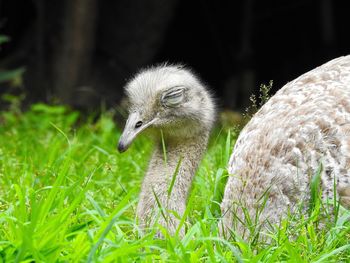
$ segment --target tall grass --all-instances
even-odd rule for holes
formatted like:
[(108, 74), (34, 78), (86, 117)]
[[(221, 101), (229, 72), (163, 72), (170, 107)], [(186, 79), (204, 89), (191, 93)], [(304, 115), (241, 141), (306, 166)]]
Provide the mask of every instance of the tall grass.
[[(322, 219), (325, 225), (322, 229), (318, 225), (321, 206), (317, 200), (317, 185), (313, 186), (313, 205), (310, 209), (313, 217), (291, 215), (282, 221), (276, 233), (267, 233), (271, 238), (271, 244), (265, 245), (260, 243), (240, 240), (225, 240), (219, 237), (217, 224), (220, 213), (219, 206), (228, 174), (225, 168), (237, 135), (233, 132), (216, 130), (213, 135), (208, 151), (199, 168), (189, 199), (183, 222), (187, 227), (186, 235), (181, 239), (177, 236), (170, 236), (165, 229), (158, 225), (152, 233), (142, 234), (135, 223), (135, 207), (142, 179), (153, 147), (146, 137), (137, 139), (133, 146), (125, 153), (121, 155), (115, 149), (120, 132), (108, 112), (95, 121), (90, 120), (80, 121), (78, 112), (70, 111), (63, 107), (37, 104), (24, 113), (16, 109), (0, 113), (0, 262), (165, 262), (274, 262), (278, 261), (299, 262), (350, 262), (350, 230), (349, 223), (350, 213), (341, 207), (337, 211), (337, 217)], [(163, 233), (164, 239), (155, 239), (154, 235), (159, 230)]]

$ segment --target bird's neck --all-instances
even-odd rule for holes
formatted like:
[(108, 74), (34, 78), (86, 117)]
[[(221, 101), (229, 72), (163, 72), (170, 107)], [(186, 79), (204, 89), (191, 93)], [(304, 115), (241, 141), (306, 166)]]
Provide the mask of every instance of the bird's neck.
[[(160, 140), (157, 144), (150, 162), (148, 170), (143, 182), (137, 211), (138, 217), (141, 219), (143, 226), (149, 217), (150, 218), (155, 208), (159, 207), (159, 203), (168, 211), (174, 211), (181, 217), (185, 210), (187, 198), (192, 185), (192, 181), (200, 161), (206, 148), (208, 140), (209, 132), (206, 132), (194, 137), (180, 140), (168, 138), (164, 140)], [(176, 225), (177, 218), (172, 218), (172, 224), (175, 229)]]
[(170, 139), (158, 142), (151, 161), (148, 173), (154, 174), (153, 171), (159, 171), (157, 176), (164, 177), (174, 176), (179, 177), (179, 180), (184, 180), (188, 189), (185, 191), (187, 196), (193, 177), (202, 158), (202, 156), (206, 148), (208, 139), (208, 133), (195, 136), (195, 137), (178, 140), (179, 139)]

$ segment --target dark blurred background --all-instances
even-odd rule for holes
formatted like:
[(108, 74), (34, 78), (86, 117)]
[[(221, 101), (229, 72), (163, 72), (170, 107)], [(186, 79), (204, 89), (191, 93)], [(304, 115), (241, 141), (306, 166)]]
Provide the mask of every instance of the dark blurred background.
[(100, 107), (101, 103), (108, 106), (118, 105), (123, 95), (123, 85), (138, 69), (159, 62), (183, 63), (193, 68), (215, 92), (221, 107), (242, 111), (248, 106), (250, 94), (258, 92), (260, 84), (274, 80), (273, 93), (295, 77), (333, 58), (350, 53), (350, 30), (349, 9), (345, 1), (321, 0), (316, 1), (306, 0), (239, 0), (235, 1), (183, 0), (25, 0), (0, 0), (0, 34), (8, 36), (11, 40), (1, 45), (0, 56), (0, 70), (4, 71), (24, 67), (24, 73), (15, 81), (1, 83), (0, 93), (18, 92), (26, 94), (27, 103), (38, 101), (59, 102), (88, 110)]

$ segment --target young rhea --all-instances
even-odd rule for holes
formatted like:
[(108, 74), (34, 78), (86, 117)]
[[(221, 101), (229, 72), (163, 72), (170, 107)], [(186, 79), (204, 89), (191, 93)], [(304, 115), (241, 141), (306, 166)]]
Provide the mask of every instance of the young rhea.
[[(335, 194), (346, 208), (350, 205), (350, 56), (346, 56), (331, 61), (303, 75), (286, 85), (263, 106), (242, 131), (235, 146), (228, 165), (229, 176), (221, 208), (223, 217), (219, 225), (223, 234), (229, 235), (233, 232), (244, 235), (249, 226), (248, 215), (256, 226), (267, 227), (278, 223), (281, 217), (290, 211), (294, 211), (300, 201), (306, 201), (310, 199), (309, 183), (320, 167), (323, 199), (333, 198)], [(130, 114), (118, 146), (120, 151), (125, 151), (135, 137), (146, 128), (152, 130), (156, 141), (156, 147), (143, 183), (137, 210), (137, 215), (143, 229), (155, 221), (154, 211), (158, 209), (158, 200), (167, 213), (165, 219), (161, 215), (159, 222), (174, 233), (184, 212), (188, 194), (195, 171), (206, 147), (209, 133), (213, 123), (215, 112), (213, 101), (204, 86), (191, 72), (181, 67), (171, 66), (160, 66), (143, 71), (127, 84), (126, 91), (131, 103)], [(166, 161), (163, 154), (160, 130), (162, 132), (166, 147), (167, 156)], [(254, 222), (255, 214), (259, 214), (258, 220)], [(333, 194), (335, 185), (337, 190)]]
[[(130, 101), (129, 116), (119, 142), (118, 149), (121, 153), (126, 150), (137, 135), (146, 129), (150, 131), (155, 141), (155, 148), (145, 177), (142, 186), (137, 211), (137, 216), (142, 229), (150, 226), (156, 221), (167, 228), (173, 235), (178, 228), (181, 218), (185, 211), (187, 198), (196, 169), (206, 148), (209, 135), (215, 116), (215, 107), (212, 98), (202, 83), (189, 71), (180, 66), (168, 66), (164, 65), (147, 69), (136, 75), (126, 86), (126, 93)], [(159, 206), (162, 206), (163, 213), (159, 214)], [(179, 229), (181, 236), (183, 233), (183, 228)], [(166, 153), (162, 150), (165, 145)]]

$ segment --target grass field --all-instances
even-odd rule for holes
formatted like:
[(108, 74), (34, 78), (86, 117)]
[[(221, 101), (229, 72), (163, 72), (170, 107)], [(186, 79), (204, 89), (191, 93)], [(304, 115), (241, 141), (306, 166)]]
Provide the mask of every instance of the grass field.
[(0, 114), (0, 262), (184, 262), (350, 262), (350, 213), (340, 207), (336, 220), (327, 220), (322, 230), (317, 229), (319, 214), (322, 204), (316, 202), (307, 220), (301, 214), (296, 219), (291, 216), (282, 222), (278, 232), (270, 234), (272, 242), (268, 245), (260, 243), (253, 239), (247, 242), (240, 240), (224, 240), (219, 238), (217, 228), (217, 219), (220, 215), (219, 204), (227, 175), (225, 167), (233, 146), (235, 135), (219, 129), (214, 133), (207, 153), (198, 171), (189, 200), (187, 211), (189, 225), (186, 236), (182, 239), (168, 236), (165, 229), (161, 229), (166, 237), (164, 240), (154, 239), (154, 232), (143, 236), (135, 224), (135, 208), (142, 178), (145, 172), (152, 148), (151, 143), (145, 138), (139, 138), (125, 154), (119, 154), (116, 150), (117, 141), (120, 134), (110, 114), (106, 113), (96, 121), (92, 118), (82, 121), (77, 112), (70, 111), (62, 107), (37, 104), (24, 113), (14, 107)]

